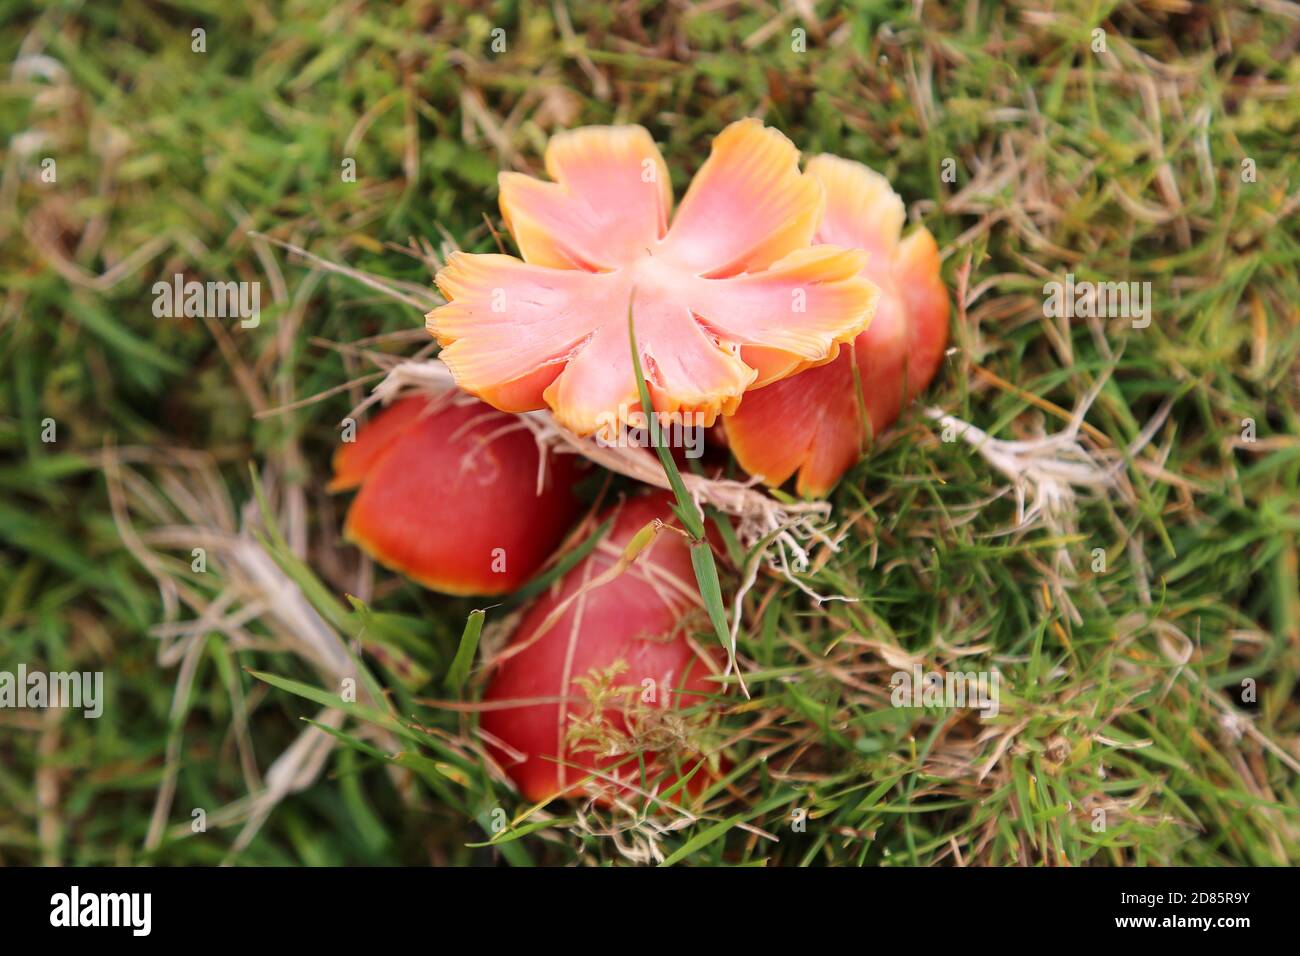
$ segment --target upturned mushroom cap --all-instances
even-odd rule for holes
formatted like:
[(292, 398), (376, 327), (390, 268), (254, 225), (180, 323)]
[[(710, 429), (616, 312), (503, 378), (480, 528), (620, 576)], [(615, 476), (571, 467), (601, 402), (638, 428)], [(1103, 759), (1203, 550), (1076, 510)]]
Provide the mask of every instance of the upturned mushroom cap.
[(508, 412), (550, 407), (558, 423), (582, 436), (639, 408), (626, 319), (632, 303), (641, 362), (656, 411), (700, 413), (708, 424), (734, 410), (744, 392), (828, 359), (867, 326), (877, 292), (860, 274), (866, 257), (860, 250), (810, 244), (823, 212), (823, 186), (799, 167), (799, 152), (786, 137), (755, 119), (743, 119), (722, 130), (674, 215), (667, 168), (648, 131), (638, 126), (580, 128), (553, 136), (545, 153), (550, 182), (507, 171), (500, 176), (501, 212), (521, 251), (522, 259), (504, 255), (453, 253), (435, 279), (448, 303), (428, 313), (427, 327), (443, 346), (441, 357), (463, 389)]

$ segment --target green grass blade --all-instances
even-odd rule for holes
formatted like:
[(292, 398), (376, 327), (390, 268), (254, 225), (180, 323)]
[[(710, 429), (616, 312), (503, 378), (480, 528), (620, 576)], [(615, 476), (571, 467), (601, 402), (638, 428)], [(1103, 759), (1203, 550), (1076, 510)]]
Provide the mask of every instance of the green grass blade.
[(449, 669), (446, 682), (448, 687), (454, 690), (461, 690), (468, 676), (478, 645), (485, 617), (485, 610), (475, 609), (468, 616), (456, 654)]
[(633, 302), (635, 295), (634, 289), (628, 307), (628, 325), (633, 367), (641, 405), (649, 426), (651, 440), (675, 496), (677, 505), (675, 511), (692, 540), (690, 554), (701, 596), (718, 640), (727, 651), (729, 663), (734, 665), (734, 650), (732, 646), (716, 563), (705, 534), (704, 517), (687, 490), (670, 452), (661, 440), (658, 420), (643, 373), (635, 331)]

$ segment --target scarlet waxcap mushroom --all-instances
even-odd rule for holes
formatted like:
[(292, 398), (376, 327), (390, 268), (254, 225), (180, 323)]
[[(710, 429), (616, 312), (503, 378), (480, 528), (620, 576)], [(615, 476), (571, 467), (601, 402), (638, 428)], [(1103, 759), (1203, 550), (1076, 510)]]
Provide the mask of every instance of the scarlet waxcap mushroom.
[[(834, 360), (746, 394), (738, 410), (725, 423), (729, 444), (742, 468), (773, 486), (781, 485), (797, 471), (797, 492), (808, 497), (824, 496), (865, 451), (869, 436), (878, 435), (897, 419), (904, 405), (933, 380), (947, 344), (949, 305), (935, 240), (923, 226), (899, 242), (905, 216), (902, 202), (883, 177), (861, 164), (822, 154), (809, 162), (805, 170), (825, 186), (827, 211), (817, 233), (817, 240), (864, 249), (870, 254), (863, 272), (881, 291), (874, 318), (868, 328)], [(859, 405), (858, 381), (867, 422)]]
[(493, 595), (511, 592), (527, 581), (557, 548), (581, 509), (572, 491), (578, 466), (573, 455), (548, 454), (544, 463), (533, 435), (518, 420), (475, 400), (438, 400), (416, 397), (399, 400), (358, 430), (355, 442), (342, 444), (335, 456), (332, 491), (360, 487), (345, 521), (345, 536), (385, 566), (431, 589), (456, 595)]
[(799, 152), (785, 136), (752, 118), (730, 124), (714, 139), (711, 155), (698, 172), (674, 216), (668, 170), (650, 134), (642, 126), (586, 127), (554, 135), (545, 152), (551, 183), (508, 171), (500, 176), (500, 210), (524, 257), (454, 252), (435, 279), (448, 303), (428, 313), (427, 327), (443, 346), (441, 357), (463, 389), (508, 412), (550, 407), (559, 423), (582, 437), (640, 408), (626, 320), (633, 295), (638, 346), (652, 402), (659, 412), (700, 413), (706, 425), (734, 409), (745, 391), (779, 379), (810, 363), (826, 361), (870, 322), (877, 290), (859, 275), (865, 258), (861, 250), (810, 244), (825, 204), (821, 183), (798, 168)]
[[(615, 521), (601, 545), (569, 571), (556, 588), (537, 599), (515, 630), (487, 689), (481, 724), (493, 753), (529, 801), (539, 802), (558, 795), (578, 796), (581, 782), (594, 770), (603, 773), (594, 790), (642, 785), (642, 759), (649, 789), (661, 793), (684, 775), (695, 770), (685, 788), (694, 794), (712, 778), (706, 766), (695, 769), (704, 758), (677, 746), (676, 767), (662, 752), (638, 751), (636, 745), (676, 738), (675, 711), (704, 702), (702, 695), (719, 693), (720, 685), (708, 676), (719, 667), (719, 658), (701, 659), (687, 639), (688, 617), (700, 604), (686, 538), (673, 531), (663, 531), (625, 572), (601, 584), (597, 579), (617, 563), (631, 539), (653, 519), (673, 521), (667, 497), (657, 494), (628, 500), (615, 508)], [(605, 683), (622, 693), (592, 696)]]

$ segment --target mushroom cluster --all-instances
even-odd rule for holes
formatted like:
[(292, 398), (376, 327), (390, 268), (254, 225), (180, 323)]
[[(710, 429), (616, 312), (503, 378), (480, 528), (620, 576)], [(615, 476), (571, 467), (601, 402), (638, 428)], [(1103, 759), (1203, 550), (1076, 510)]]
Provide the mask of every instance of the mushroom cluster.
[[(775, 488), (791, 480), (802, 497), (824, 497), (936, 374), (947, 344), (949, 309), (936, 242), (923, 226), (903, 238), (904, 206), (883, 176), (856, 162), (820, 154), (801, 167), (798, 149), (779, 132), (747, 118), (723, 129), (675, 212), (667, 168), (648, 131), (638, 126), (582, 128), (553, 136), (544, 156), (549, 182), (509, 171), (500, 176), (500, 209), (521, 255), (453, 253), (435, 279), (446, 300), (426, 321), (460, 390), (446, 397), (405, 397), (376, 416), (335, 456), (333, 490), (358, 489), (346, 519), (346, 536), (378, 561), (430, 589), (463, 596), (514, 593), (550, 562), (584, 510), (575, 488), (583, 472), (577, 456), (548, 453), (516, 414), (546, 409), (556, 425), (585, 440), (610, 422), (634, 427), (648, 410), (666, 422), (679, 415), (725, 436), (730, 455), (744, 472)], [(675, 524), (671, 500), (660, 493), (629, 496), (586, 523), (608, 529), (597, 545), (537, 596), (491, 665), (479, 722), (486, 747), (528, 800), (540, 801), (581, 791), (693, 793), (716, 772), (717, 754), (707, 754), (708, 702), (721, 694), (720, 659), (691, 639), (699, 605), (688, 539)], [(641, 408), (638, 368), (654, 409)]]

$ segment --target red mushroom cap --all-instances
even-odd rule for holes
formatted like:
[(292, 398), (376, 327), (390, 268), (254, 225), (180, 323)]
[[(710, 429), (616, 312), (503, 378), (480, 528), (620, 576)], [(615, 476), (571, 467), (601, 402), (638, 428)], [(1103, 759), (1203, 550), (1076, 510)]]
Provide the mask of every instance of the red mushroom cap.
[[(630, 540), (653, 519), (673, 520), (666, 496), (652, 495), (629, 500), (616, 507), (615, 523), (599, 548), (573, 568), (558, 585), (531, 606), (512, 637), (483, 700), (491, 706), (519, 700), (517, 707), (490, 707), (482, 714), (481, 728), (514, 752), (491, 746), (494, 754), (527, 799), (538, 802), (565, 793), (576, 795), (590, 770), (600, 771), (596, 789), (614, 777), (640, 789), (645, 760), (645, 786), (652, 792), (661, 792), (703, 760), (690, 747), (676, 747), (676, 767), (655, 751), (631, 755), (626, 741), (650, 726), (662, 731), (673, 724), (674, 711), (701, 703), (721, 688), (709, 675), (718, 669), (720, 659), (703, 660), (687, 638), (692, 612), (700, 606), (687, 540), (674, 530), (661, 531), (637, 561), (616, 578), (581, 591), (617, 563)], [(592, 707), (591, 688), (601, 686), (603, 674), (610, 688), (624, 689), (617, 701), (601, 709)], [(608, 738), (583, 734), (597, 712)], [(687, 787), (696, 793), (712, 776), (700, 767)], [(567, 600), (568, 606), (545, 626)], [(590, 748), (603, 742), (600, 752)]]
[(433, 590), (457, 595), (494, 595), (512, 592), (528, 580), (559, 545), (579, 513), (580, 504), (571, 492), (579, 466), (573, 455), (548, 454), (542, 472), (544, 485), (538, 489), (540, 455), (535, 438), (518, 419), (478, 402), (441, 402), (418, 397), (398, 401), (361, 428), (355, 442), (343, 445), (335, 456), (333, 491), (361, 486), (344, 523), (346, 536), (382, 564)]

